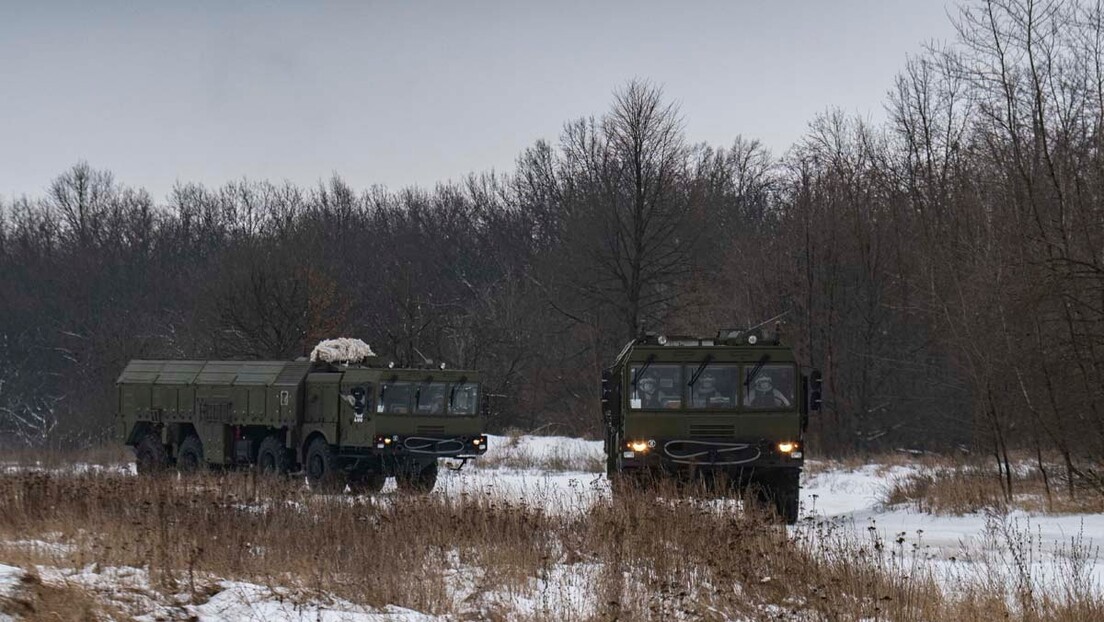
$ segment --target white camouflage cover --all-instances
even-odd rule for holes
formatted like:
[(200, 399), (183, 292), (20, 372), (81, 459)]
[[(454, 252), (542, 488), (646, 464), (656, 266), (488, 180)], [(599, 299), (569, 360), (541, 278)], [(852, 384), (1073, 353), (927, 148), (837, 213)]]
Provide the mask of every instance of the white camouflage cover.
[(320, 341), (313, 349), (309, 358), (313, 362), (321, 361), (331, 363), (351, 363), (375, 356), (369, 345), (360, 339), (350, 338), (338, 338)]

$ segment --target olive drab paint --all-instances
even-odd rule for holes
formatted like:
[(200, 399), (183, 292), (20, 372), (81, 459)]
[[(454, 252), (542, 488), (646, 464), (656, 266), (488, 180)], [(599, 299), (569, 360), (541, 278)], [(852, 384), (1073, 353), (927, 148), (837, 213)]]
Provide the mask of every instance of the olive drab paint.
[(260, 466), (265, 470), (281, 472), (303, 469), (310, 480), (332, 488), (362, 485), (376, 490), (387, 476), (395, 476), (401, 485), (428, 490), (436, 477), (438, 457), (469, 459), (485, 453), (484, 410), (478, 372), (437, 368), (395, 368), (368, 362), (354, 365), (301, 361), (237, 361), (131, 360), (117, 380), (118, 404), (116, 420), (118, 438), (136, 450), (140, 471), (187, 465), (230, 467)]
[(699, 478), (709, 485), (751, 492), (770, 504), (787, 523), (797, 520), (800, 473), (804, 463), (805, 435), (810, 410), (820, 409), (820, 372), (803, 373), (791, 349), (777, 337), (762, 330), (728, 329), (712, 337), (661, 336), (652, 334), (630, 341), (601, 376), (601, 398), (608, 477), (617, 485), (660, 477)]

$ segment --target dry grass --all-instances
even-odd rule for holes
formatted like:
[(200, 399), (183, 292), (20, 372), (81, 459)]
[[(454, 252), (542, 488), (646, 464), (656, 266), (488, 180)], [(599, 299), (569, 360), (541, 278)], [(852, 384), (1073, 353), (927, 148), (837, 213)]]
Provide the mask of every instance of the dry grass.
[[(791, 533), (754, 512), (738, 512), (733, 502), (690, 499), (673, 490), (630, 492), (573, 514), (555, 515), (531, 506), (503, 502), (490, 493), (459, 496), (382, 496), (361, 498), (311, 495), (295, 482), (260, 479), (240, 473), (191, 477), (136, 478), (107, 472), (78, 474), (25, 472), (0, 474), (0, 542), (44, 540), (66, 546), (0, 546), (4, 561), (27, 567), (38, 563), (59, 567), (130, 567), (144, 569), (151, 589), (167, 595), (187, 593), (198, 603), (212, 595), (214, 578), (238, 579), (291, 590), (303, 598), (335, 596), (370, 606), (394, 605), (466, 619), (668, 619), (957, 620), (970, 619), (1061, 620), (1104, 619), (1104, 603), (1097, 592), (1073, 593), (1059, 601), (1047, 600), (1040, 588), (1026, 603), (1020, 592), (1006, 585), (967, 584), (949, 594), (936, 579), (917, 570), (918, 560), (877, 539), (857, 542), (826, 524), (807, 524)], [(514, 608), (519, 598), (533, 603), (525, 612)]]
[(101, 467), (121, 467), (134, 461), (134, 454), (130, 448), (118, 443), (110, 443), (81, 449), (65, 448), (29, 448), (25, 446), (0, 447), (0, 468), (7, 466), (26, 466), (51, 469), (62, 468), (71, 468), (75, 465), (93, 465)]
[(1008, 480), (998, 469), (995, 462), (961, 457), (929, 456), (913, 464), (917, 472), (894, 479), (886, 494), (885, 501), (888, 505), (909, 504), (922, 511), (937, 514), (961, 515), (990, 510), (1004, 512), (1015, 509), (1052, 514), (1104, 512), (1104, 495), (1090, 489), (1070, 488), (1063, 476), (1062, 466), (1055, 461), (1044, 462), (1042, 470), (1036, 461), (1023, 456), (1013, 463), (1011, 478), (1011, 497), (1007, 494)]
[(47, 585), (35, 573), (28, 573), (24, 577), (16, 593), (10, 597), (0, 597), (0, 614), (5, 614), (26, 622), (86, 622), (90, 620), (119, 619), (121, 613), (98, 599), (86, 589), (72, 584)]

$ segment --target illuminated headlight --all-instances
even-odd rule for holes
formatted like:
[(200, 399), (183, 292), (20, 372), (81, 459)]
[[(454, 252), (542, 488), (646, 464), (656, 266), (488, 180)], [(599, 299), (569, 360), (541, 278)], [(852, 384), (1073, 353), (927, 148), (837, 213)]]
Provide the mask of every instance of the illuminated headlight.
[(633, 441), (628, 443), (628, 447), (635, 452), (642, 453), (646, 452), (649, 448), (649, 445), (647, 441)]
[(657, 341), (659, 345), (665, 345), (668, 343), (668, 339), (665, 335), (662, 335), (658, 336)]
[(789, 454), (795, 451), (798, 447), (797, 443), (791, 442), (781, 442), (777, 444), (777, 448), (780, 453)]

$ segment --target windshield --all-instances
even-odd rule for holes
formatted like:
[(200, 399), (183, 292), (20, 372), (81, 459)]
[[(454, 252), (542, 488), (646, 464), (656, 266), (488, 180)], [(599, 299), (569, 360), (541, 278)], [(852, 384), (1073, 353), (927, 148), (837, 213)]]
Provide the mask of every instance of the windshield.
[(446, 415), (473, 415), (478, 412), (479, 400), (479, 383), (413, 382), (389, 382), (381, 384), (381, 393), (378, 412), (390, 414)]
[(630, 367), (630, 378), (636, 378), (635, 385), (630, 388), (630, 408), (639, 410), (660, 409), (676, 409), (682, 407), (682, 366), (676, 365), (650, 364), (646, 366), (643, 364)]
[(414, 412), (417, 414), (443, 414), (447, 392), (447, 387), (446, 383), (433, 382), (420, 384), (414, 394)]
[(381, 387), (380, 412), (388, 414), (406, 414), (410, 413), (411, 404), (414, 388), (410, 383), (395, 382), (391, 383), (384, 383)]
[(757, 371), (754, 366), (745, 367), (744, 377), (745, 389), (744, 406), (755, 409), (773, 409), (790, 408), (794, 403), (795, 399), (796, 377), (795, 368), (791, 365), (779, 364), (775, 365), (764, 364)]
[[(738, 367), (733, 365), (709, 364), (703, 367), (697, 366), (686, 366), (686, 372), (688, 376), (695, 384), (689, 385), (689, 407), (697, 409), (734, 409), (738, 403)], [(697, 373), (696, 377), (690, 375)]]

